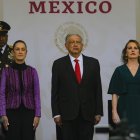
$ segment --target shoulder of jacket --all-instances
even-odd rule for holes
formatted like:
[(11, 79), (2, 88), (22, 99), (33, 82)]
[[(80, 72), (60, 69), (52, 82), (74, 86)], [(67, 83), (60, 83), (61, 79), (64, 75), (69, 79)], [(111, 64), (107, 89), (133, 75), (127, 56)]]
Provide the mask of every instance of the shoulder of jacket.
[(56, 64), (56, 62), (60, 62), (66, 60), (66, 58), (69, 56), (65, 56), (60, 58), (59, 58), (54, 61)]
[(98, 59), (93, 57), (83, 55), (83, 59), (84, 58), (91, 61), (98, 62)]
[(28, 65), (27, 66), (27, 70), (31, 70), (33, 72), (37, 72), (37, 69), (35, 67)]

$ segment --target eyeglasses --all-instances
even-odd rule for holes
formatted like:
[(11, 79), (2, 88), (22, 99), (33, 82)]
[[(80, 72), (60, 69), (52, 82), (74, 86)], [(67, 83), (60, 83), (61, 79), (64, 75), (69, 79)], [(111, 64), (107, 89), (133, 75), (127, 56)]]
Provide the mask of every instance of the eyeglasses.
[(76, 45), (74, 44), (78, 45), (81, 45), (83, 43), (80, 41), (71, 41), (67, 43), (70, 45)]

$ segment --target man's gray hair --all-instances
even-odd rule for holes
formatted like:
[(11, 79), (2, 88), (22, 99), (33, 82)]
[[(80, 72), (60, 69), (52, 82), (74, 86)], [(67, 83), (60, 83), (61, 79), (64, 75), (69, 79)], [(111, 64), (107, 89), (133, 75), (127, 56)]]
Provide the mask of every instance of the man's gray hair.
[(77, 37), (81, 37), (80, 38), (83, 42), (83, 37), (82, 39), (81, 35), (77, 34), (68, 34), (65, 38), (65, 43), (67, 43), (69, 37), (73, 36), (74, 35), (79, 36)]

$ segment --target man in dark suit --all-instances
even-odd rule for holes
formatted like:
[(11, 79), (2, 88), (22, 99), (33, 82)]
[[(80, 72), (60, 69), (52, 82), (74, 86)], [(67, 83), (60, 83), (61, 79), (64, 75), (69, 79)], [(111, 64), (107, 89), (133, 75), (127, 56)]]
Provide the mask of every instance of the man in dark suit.
[(7, 44), (8, 38), (8, 32), (11, 28), (9, 24), (3, 21), (0, 21), (0, 72), (3, 67), (8, 67), (12, 62), (12, 58), (11, 54), (12, 46), (11, 46)]
[(100, 74), (100, 68), (98, 60), (94, 58), (85, 56), (81, 52), (83, 48), (83, 44), (82, 37), (77, 34), (71, 34), (66, 36), (65, 42), (65, 46), (69, 53), (68, 55), (61, 58), (55, 61), (54, 61), (52, 69), (52, 96), (51, 100), (52, 106), (52, 112), (55, 123), (62, 128), (62, 134), (64, 140), (92, 140), (94, 131), (94, 125), (98, 124), (103, 114), (102, 96), (102, 92)]

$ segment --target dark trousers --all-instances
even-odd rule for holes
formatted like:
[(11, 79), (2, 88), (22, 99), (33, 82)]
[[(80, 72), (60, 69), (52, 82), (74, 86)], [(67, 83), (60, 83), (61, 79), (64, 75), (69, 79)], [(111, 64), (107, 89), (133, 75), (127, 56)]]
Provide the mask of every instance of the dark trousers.
[(93, 138), (94, 129), (94, 125), (93, 122), (88, 121), (84, 119), (83, 118), (80, 114), (76, 119), (72, 120), (63, 120), (62, 130), (63, 140), (92, 140)]
[(35, 138), (35, 130), (33, 130), (33, 126), (34, 112), (35, 111), (27, 109), (23, 106), (18, 109), (8, 109), (7, 111), (7, 115), (9, 122), (8, 132), (7, 130), (5, 133), (6, 139), (4, 140), (34, 140)]
[(56, 140), (63, 140), (62, 131), (62, 127), (61, 127), (57, 125), (56, 126)]

